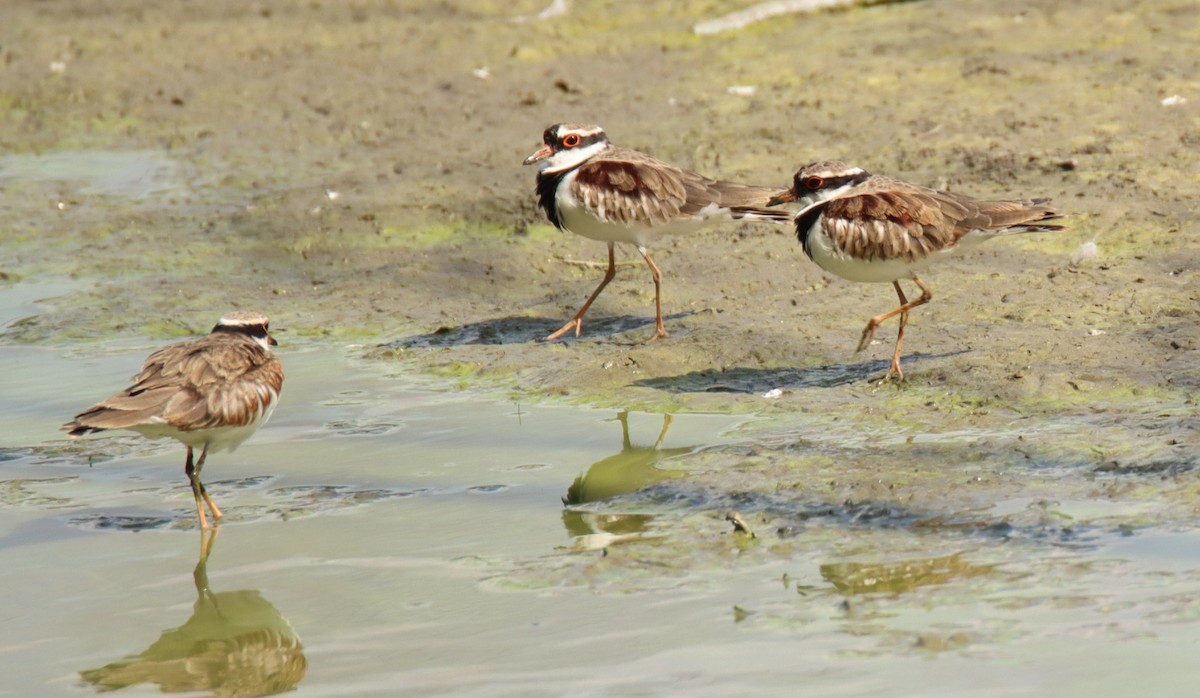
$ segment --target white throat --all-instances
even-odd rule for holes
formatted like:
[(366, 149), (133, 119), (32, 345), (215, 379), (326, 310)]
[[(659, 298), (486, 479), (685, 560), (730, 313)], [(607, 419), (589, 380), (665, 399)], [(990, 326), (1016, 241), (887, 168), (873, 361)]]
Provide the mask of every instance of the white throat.
[(857, 185), (849, 182), (835, 189), (821, 190), (815, 192), (809, 193), (799, 199), (805, 205), (793, 215), (793, 220), (797, 220), (813, 208), (825, 202), (838, 197)]
[(834, 189), (823, 189), (813, 193), (808, 193), (800, 199), (806, 203), (805, 208), (807, 209), (812, 205), (833, 199), (839, 197), (857, 185), (855, 182), (848, 182)]
[(560, 151), (539, 163), (539, 173), (555, 173), (572, 169), (609, 147), (609, 143), (603, 140), (582, 148), (569, 149)]

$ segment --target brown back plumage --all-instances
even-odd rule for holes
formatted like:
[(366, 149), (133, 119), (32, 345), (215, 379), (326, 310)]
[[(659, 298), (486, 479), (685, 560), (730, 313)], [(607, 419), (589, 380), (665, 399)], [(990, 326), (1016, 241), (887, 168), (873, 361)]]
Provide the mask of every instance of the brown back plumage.
[(978, 230), (1000, 233), (1061, 230), (1064, 226), (1045, 223), (1061, 216), (1043, 200), (1025, 201), (1011, 200), (991, 201), (979, 200), (965, 195), (926, 188), (881, 175), (874, 175), (847, 192), (813, 208), (808, 214), (814, 219), (820, 213), (822, 229), (844, 253), (861, 259), (900, 259), (916, 261), (936, 251), (955, 246), (969, 231)]
[(611, 222), (627, 224), (659, 225), (683, 218), (691, 218), (711, 204), (730, 209), (735, 219), (752, 214), (757, 217), (786, 221), (790, 215), (785, 211), (760, 208), (783, 191), (776, 187), (763, 187), (710, 179), (700, 174), (665, 163), (638, 151), (612, 146), (579, 166), (572, 184), (572, 193), (581, 203), (603, 213), (600, 217)]
[(108, 429), (131, 428), (152, 424), (165, 424), (183, 431), (247, 425), (259, 417), (279, 394), (283, 380), (282, 366), (277, 357), (248, 336), (215, 332), (205, 337), (170, 345), (151, 354), (129, 387), (82, 412), (63, 427), (72, 437)]

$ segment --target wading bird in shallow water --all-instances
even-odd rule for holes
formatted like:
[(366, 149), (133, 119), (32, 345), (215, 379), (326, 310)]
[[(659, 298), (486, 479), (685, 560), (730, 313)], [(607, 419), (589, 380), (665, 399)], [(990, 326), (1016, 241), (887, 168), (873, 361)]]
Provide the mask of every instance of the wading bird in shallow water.
[[(187, 446), (185, 472), (194, 495), (200, 527), (209, 527), (201, 501), (206, 503), (215, 521), (222, 516), (201, 482), (201, 471), (209, 451), (233, 450), (268, 420), (278, 401), (284, 377), (281, 364), (269, 347), (278, 344), (268, 333), (269, 318), (257, 312), (234, 311), (221, 318), (208, 336), (167, 346), (149, 355), (131, 386), (84, 411), (62, 427), (73, 437), (111, 429), (129, 429), (149, 438), (172, 437)], [(193, 463), (193, 448), (201, 448), (199, 459)]]
[[(1044, 199), (985, 201), (958, 194), (919, 186), (838, 162), (816, 162), (802, 167), (794, 174), (793, 188), (767, 205), (801, 200), (805, 206), (793, 215), (797, 234), (807, 256), (827, 271), (854, 282), (892, 282), (901, 306), (870, 319), (863, 331), (857, 351), (868, 347), (880, 322), (900, 314), (898, 333), (890, 367), (883, 380), (904, 378), (900, 367), (901, 347), (910, 309), (931, 301), (932, 293), (916, 274), (936, 258), (1005, 233), (1061, 231), (1065, 226), (1046, 223), (1061, 217)], [(921, 291), (921, 297), (908, 301), (898, 280), (911, 279)]]
[(544, 340), (553, 341), (572, 331), (579, 337), (584, 315), (615, 274), (614, 244), (618, 242), (634, 244), (650, 268), (655, 285), (656, 329), (649, 341), (668, 336), (663, 323), (661, 296), (661, 272), (647, 251), (647, 245), (665, 235), (692, 232), (715, 220), (759, 220), (785, 222), (791, 218), (788, 212), (762, 208), (770, 199), (783, 195), (783, 189), (712, 180), (699, 174), (667, 164), (641, 152), (611, 145), (600, 126), (564, 122), (545, 129), (543, 146), (523, 161), (525, 165), (538, 163), (537, 188), (540, 204), (553, 226), (608, 244), (608, 267), (603, 280), (572, 319)]

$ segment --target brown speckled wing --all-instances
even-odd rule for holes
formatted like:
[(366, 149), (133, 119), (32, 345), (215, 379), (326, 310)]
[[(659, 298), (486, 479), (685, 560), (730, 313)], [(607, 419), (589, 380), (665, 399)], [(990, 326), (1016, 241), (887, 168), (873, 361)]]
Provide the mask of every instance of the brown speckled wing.
[[(777, 188), (759, 187), (710, 179), (696, 173), (678, 168), (638, 152), (619, 148), (611, 148), (601, 155), (580, 166), (572, 182), (572, 194), (584, 205), (609, 222), (652, 226), (692, 217), (711, 204), (733, 209), (735, 214), (742, 212), (761, 212), (753, 207), (762, 206), (783, 191)], [(766, 211), (767, 215), (786, 220), (786, 214), (779, 211)]]
[(1056, 225), (1042, 225), (1042, 223), (1060, 218), (1060, 214), (1044, 200), (1026, 201), (1011, 200), (989, 201), (974, 200), (960, 195), (940, 192), (943, 196), (955, 198), (967, 211), (966, 215), (957, 221), (957, 225), (964, 230), (962, 234), (972, 229), (991, 230), (1061, 230), (1064, 226)]
[(179, 387), (164, 406), (162, 416), (167, 423), (184, 430), (203, 429), (224, 426), (245, 426), (261, 415), (281, 389), (283, 377), (281, 364), (274, 355), (265, 351), (251, 340), (230, 341), (225, 338), (214, 337), (211, 344), (165, 359), (146, 377), (153, 381), (163, 380)]
[(679, 218), (689, 196), (680, 170), (657, 161), (633, 157), (625, 157), (619, 152), (595, 158), (580, 166), (571, 184), (573, 196), (603, 220), (621, 224), (660, 225)]
[(254, 420), (277, 397), (283, 382), (282, 366), (275, 355), (264, 350), (251, 339), (226, 335), (211, 336), (168, 346), (150, 355), (131, 386), (79, 414), (66, 427), (75, 435), (105, 429), (128, 428), (160, 420), (183, 431), (226, 426), (243, 426)]
[[(821, 223), (823, 231), (846, 254), (863, 259), (902, 259), (910, 262), (922, 259), (934, 252), (951, 247), (972, 230), (1015, 230), (1058, 217), (1054, 210), (1037, 202), (1005, 201), (981, 201), (962, 195), (925, 188), (876, 175), (848, 195), (830, 200), (823, 208)], [(1050, 229), (1058, 226), (1036, 226), (1037, 229)]]

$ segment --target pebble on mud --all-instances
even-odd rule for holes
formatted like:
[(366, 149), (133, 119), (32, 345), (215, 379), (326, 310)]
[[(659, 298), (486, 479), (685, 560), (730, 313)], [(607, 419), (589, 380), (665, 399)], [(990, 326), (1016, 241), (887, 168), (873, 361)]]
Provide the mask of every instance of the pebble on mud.
[(1069, 262), (1069, 267), (1076, 267), (1083, 263), (1099, 256), (1099, 252), (1098, 247), (1094, 240), (1090, 240), (1080, 245), (1073, 253)]

